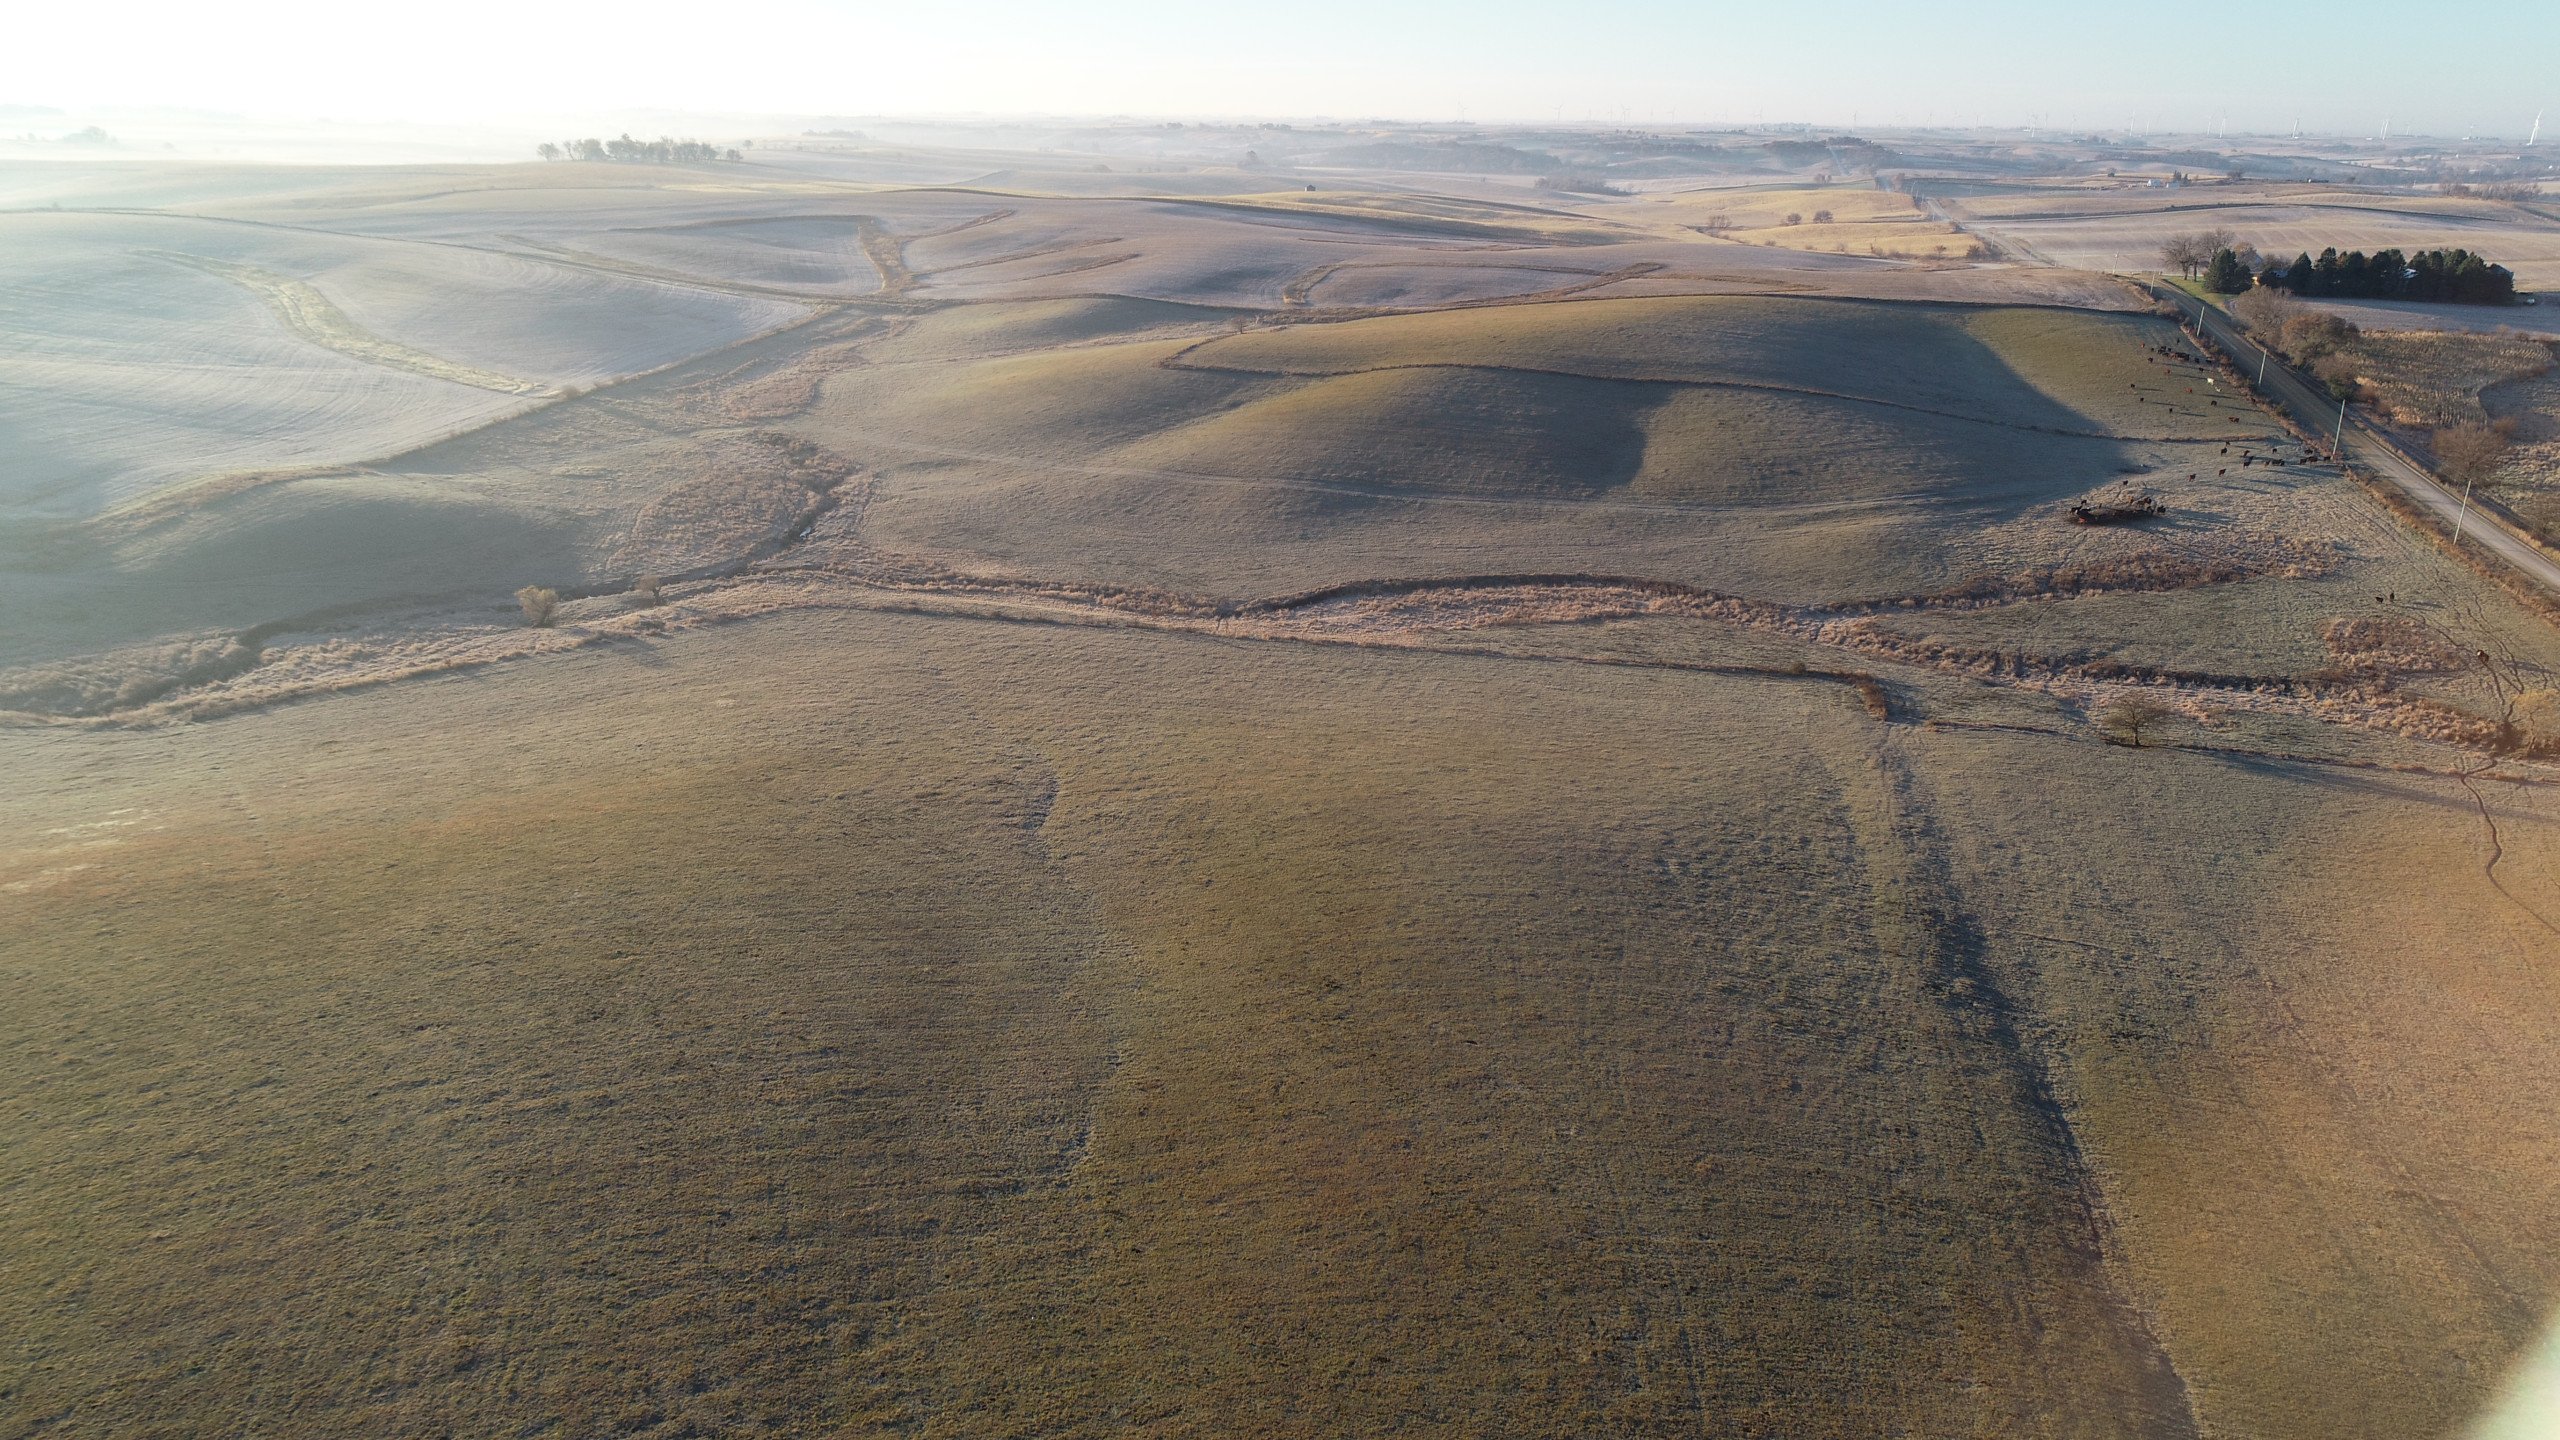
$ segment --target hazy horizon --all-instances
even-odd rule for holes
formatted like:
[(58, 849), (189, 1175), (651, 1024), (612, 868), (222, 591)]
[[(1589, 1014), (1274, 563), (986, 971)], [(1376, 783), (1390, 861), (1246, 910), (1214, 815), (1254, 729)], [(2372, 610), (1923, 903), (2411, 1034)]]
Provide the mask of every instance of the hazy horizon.
[(1320, 0), (1282, 15), (1206, 15), (1148, 0), (1059, 8), (999, 0), (927, 16), (870, 13), (830, 0), (770, 0), (713, 17), (654, 1), (611, 11), (526, 10), (473, 0), (440, 7), (433, 31), (399, 11), (353, 13), (307, 0), (264, 0), (218, 13), (151, 0), (112, 11), (58, 9), (21, 18), (21, 43), (0, 57), (0, 124), (22, 125), (31, 106), (73, 114), (137, 109), (201, 111), (232, 118), (520, 128), (569, 117), (1183, 118), (1675, 125), (1802, 123), (1874, 127), (2037, 127), (2106, 132), (2375, 135), (2523, 138), (2560, 89), (2550, 73), (2505, 60), (2560, 40), (2560, 11), (2495, 4), (2375, 47), (2367, 39), (2401, 23), (2401, 11), (2363, 2), (2328, 8), (2317, 23), (2191, 54), (2187, 30), (2108, 10), (2000, 3), (1959, 14), (1920, 14), (1861, 0), (1827, 10), (1817, 35), (1788, 12), (1607, 0), (1570, 16), (1519, 3), (1360, 6)]

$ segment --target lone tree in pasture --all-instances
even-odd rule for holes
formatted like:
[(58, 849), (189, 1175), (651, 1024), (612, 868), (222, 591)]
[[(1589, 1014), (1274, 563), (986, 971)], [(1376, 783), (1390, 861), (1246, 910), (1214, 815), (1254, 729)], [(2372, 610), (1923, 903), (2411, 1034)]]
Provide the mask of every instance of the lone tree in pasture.
[(515, 597), (528, 624), (537, 628), (546, 628), (554, 623), (560, 598), (554, 589), (529, 585), (516, 592)]
[(2166, 707), (2145, 697), (2129, 696), (2110, 702), (2097, 713), (2097, 721), (2102, 732), (2111, 742), (2135, 748), (2144, 748), (2146, 734), (2154, 733), (2172, 718), (2172, 712)]
[(1783, 224), (1790, 227), (1799, 225), (1804, 221), (1801, 212), (1788, 212), (1783, 218)]
[(1821, 209), (1814, 212), (1813, 219), (1815, 224), (1827, 225), (1833, 223), (1834, 214), (1831, 210)]

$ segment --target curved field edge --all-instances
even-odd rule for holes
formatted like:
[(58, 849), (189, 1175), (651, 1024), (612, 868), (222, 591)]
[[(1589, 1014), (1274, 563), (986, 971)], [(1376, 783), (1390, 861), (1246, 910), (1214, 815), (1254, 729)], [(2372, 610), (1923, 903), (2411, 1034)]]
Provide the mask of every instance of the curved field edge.
[(530, 395), (552, 393), (544, 384), (470, 367), (385, 338), (361, 328), (312, 284), (249, 264), (169, 251), (147, 250), (137, 252), (227, 279), (261, 301), (287, 329), (310, 343), (363, 362), (439, 380), (507, 394)]

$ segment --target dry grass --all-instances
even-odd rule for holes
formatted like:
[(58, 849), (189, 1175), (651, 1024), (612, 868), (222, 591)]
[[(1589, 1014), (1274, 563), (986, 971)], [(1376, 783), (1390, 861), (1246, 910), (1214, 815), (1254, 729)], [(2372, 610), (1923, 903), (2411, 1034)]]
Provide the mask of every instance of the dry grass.
[(535, 383), (461, 364), (385, 339), (360, 327), (312, 284), (252, 265), (172, 252), (158, 252), (155, 257), (201, 269), (236, 283), (266, 305), (289, 329), (311, 343), (365, 362), (500, 393), (525, 395), (542, 389)]
[(1815, 223), (1731, 231), (1727, 237), (1740, 243), (1884, 258), (1934, 260), (1967, 260), (1984, 254), (1980, 241), (1945, 223), (1921, 221), (1917, 222)]
[(2334, 619), (2323, 627), (2323, 640), (2343, 672), (2377, 676), (2452, 672), (2468, 667), (2473, 657), (2457, 649), (2443, 630), (2407, 617), (2356, 617)]
[[(0, 572), (22, 666), (0, 688), (52, 708), (0, 730), (0, 1069), (0, 1415), (43, 1434), (1602, 1435), (2402, 1436), (2459, 1429), (2560, 1302), (2560, 1163), (2536, 1137), (2560, 1087), (2549, 1015), (2560, 786), (2500, 744), (2497, 701), (2551, 687), (2560, 640), (2325, 472), (2224, 460), (2233, 414), (2146, 351), (2155, 321), (2012, 308), (1656, 297), (1459, 310), (1212, 337), (1224, 316), (1147, 295), (1251, 295), (1274, 309), (1321, 264), (1471, 260), (1477, 201), (1184, 206), (880, 191), (846, 220), (686, 240), (714, 276), (832, 264), (865, 242), (913, 282), (912, 321), (845, 366), (846, 318), (357, 474), (264, 484), (123, 542), (95, 567)], [(718, 194), (576, 188), (586, 225), (663, 235)], [(2141, 532), (2066, 525), (2068, 502), (2130, 480), (2170, 509)], [(147, 631), (180, 614), (196, 637), (95, 656), (77, 624)], [(1122, 297), (939, 304), (1047, 284), (1119, 287)], [(2091, 723), (2130, 704), (2172, 714), (2121, 747)], [(516, 625), (506, 594), (556, 587), (555, 627)], [(1059, 276), (1097, 234), (1133, 258)]]
[(1837, 222), (1847, 225), (1871, 223), (1890, 226), (1909, 223), (1924, 213), (1911, 197), (1859, 184), (1821, 187), (1733, 188), (1647, 197), (1612, 212), (1683, 227), (1699, 227), (1721, 218), (1724, 230), (1753, 231), (1781, 228), (1785, 215), (1796, 214), (1808, 221), (1819, 212), (1829, 211)]
[(833, 504), (832, 494), (855, 469), (843, 459), (774, 434), (733, 439), (701, 455), (703, 472), (672, 486), (641, 507), (610, 556), (609, 568), (624, 573), (639, 570), (680, 576), (731, 567), (776, 551)]
[(2494, 385), (2481, 392), (2480, 400), (2493, 425), (2514, 442), (2501, 474), (2511, 489), (2506, 497), (2514, 508), (2547, 539), (2560, 540), (2560, 369), (2546, 369), (2541, 374)]
[[(2104, 751), (1989, 738), (1904, 745), (1830, 687), (1361, 652), (1319, 656), (872, 616), (672, 640), (643, 685), (603, 651), (461, 687), (344, 699), (167, 735), (81, 812), (150, 811), (83, 852), (13, 854), (7, 1052), (38, 1108), (3, 1191), (39, 1303), (9, 1312), (11, 1353), (83, 1357), (13, 1373), (13, 1396), (68, 1434), (252, 1414), (281, 1435), (465, 1424), (1082, 1433), (1388, 1433), (1428, 1421), (1667, 1434), (1697, 1423), (2074, 1434), (2157, 1435), (2181, 1423), (2150, 1343), (2178, 1357), (2197, 1409), (2274, 1435), (2364, 1433), (2219, 1323), (2162, 1227), (2226, 1145), (2223, 1096), (2348, 1105), (2358, 1124), (2413, 1125), (2400, 1100), (2339, 1087), (2320, 1063), (2409, 1064), (2346, 1035), (2230, 1056), (2210, 1081), (2110, 1068), (2127, 1024), (2179, 1062), (2284, 1004), (2319, 1017), (2403, 963), (2395, 928), (2337, 929), (2245, 952), (2260, 966), (2323, 959), (2264, 1000), (2204, 940), (2243, 923), (2203, 880), (2253, 826), (2331, 834), (2343, 808), (2385, 814), (2401, 844), (2459, 845), (2463, 813), (2168, 757), (2129, 828), (2092, 822)], [(2464, 1409), (2521, 1334), (2392, 1320), (2386, 1301), (2452, 1315), (2416, 1280), (2323, 1302), (2326, 1330), (2399, 1346), (2433, 1381), (2327, 1376), (2394, 1426)], [(2295, 1191), (2232, 1171), (2230, 1271), (2268, 1281), (2459, 1246), (2420, 1210), (2373, 1234), (2290, 1208)], [(1978, 856), (1994, 840), (2130, 885), (2152, 901), (2122, 915)], [(20, 809), (57, 805), (99, 735), (22, 751)], [(2497, 898), (2445, 870), (2340, 869), (2314, 884)], [(2178, 959), (2118, 972), (2020, 932)], [(2339, 1131), (2316, 1126), (2253, 1143), (2316, 1164)], [(2147, 1340), (2116, 1287), (2135, 1275), (2161, 1328)], [(2040, 777), (2027, 805), (1975, 767)], [(2187, 1160), (2164, 1174), (2151, 1147), (2166, 1125)], [(2443, 1184), (2460, 1151), (2411, 1152)]]
[(2546, 374), (2554, 367), (2550, 345), (2518, 338), (2462, 333), (2366, 332), (2345, 347), (2358, 377), (2373, 387), (2378, 402), (2396, 424), (2415, 426), (2439, 426), (2488, 422), (2481, 395), (2490, 388)]

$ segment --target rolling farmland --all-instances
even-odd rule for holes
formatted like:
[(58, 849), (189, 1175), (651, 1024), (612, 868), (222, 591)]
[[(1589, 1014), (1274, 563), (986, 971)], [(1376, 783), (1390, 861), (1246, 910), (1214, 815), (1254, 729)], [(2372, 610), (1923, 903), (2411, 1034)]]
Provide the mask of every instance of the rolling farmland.
[[(1877, 1435), (2380, 1437), (2458, 1433), (2499, 1402), (2560, 1308), (2551, 964), (2560, 957), (2560, 771), (2533, 709), (2560, 669), (2549, 612), (2399, 519), (2228, 382), (2113, 268), (2174, 212), (2069, 215), (1949, 202), (2001, 260), (1733, 243), (1826, 195), (1840, 231), (1946, 234), (1899, 195), (1757, 168), (1616, 195), (1289, 160), (1273, 158), (1096, 170), (1062, 150), (789, 138), (730, 168), (554, 165), (1, 175), (0, 252), (11, 543), (0, 563), (0, 1064), (12, 1117), (0, 1158), (0, 1434)], [(2131, 524), (2073, 523), (2132, 495), (2155, 504)]]

